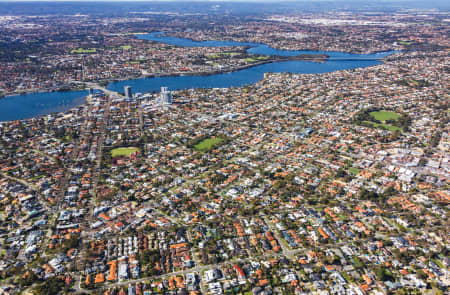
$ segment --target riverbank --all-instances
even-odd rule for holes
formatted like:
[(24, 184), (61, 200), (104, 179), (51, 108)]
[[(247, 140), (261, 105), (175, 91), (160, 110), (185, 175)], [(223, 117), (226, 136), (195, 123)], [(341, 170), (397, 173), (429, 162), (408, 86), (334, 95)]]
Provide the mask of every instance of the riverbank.
[[(337, 60), (357, 58), (380, 61), (381, 58), (384, 58), (383, 53), (370, 55), (366, 55), (334, 52), (312, 51), (284, 51), (276, 49), (264, 44), (246, 42), (246, 43), (231, 41), (207, 41), (203, 42), (173, 37), (167, 37), (164, 33), (156, 32), (148, 34), (133, 34), (136, 38), (163, 43), (174, 46), (179, 47), (239, 47), (238, 51), (241, 53), (240, 60), (250, 62), (242, 65), (237, 65), (240, 63), (229, 64), (225, 63), (218, 67), (208, 67), (195, 71), (180, 71), (176, 68), (178, 71), (162, 72), (148, 72), (143, 70), (132, 75), (120, 75), (120, 77), (111, 78), (95, 79), (90, 81), (70, 83), (59, 85), (50, 88), (19, 90), (0, 94), (5, 97), (46, 92), (69, 91), (75, 91), (88, 88), (82, 84), (88, 82), (94, 82), (106, 87), (111, 83), (115, 83), (120, 81), (150, 78), (171, 77), (198, 76), (211, 76), (242, 71), (268, 64), (273, 64), (285, 62), (304, 61), (323, 63), (329, 62), (333, 63)], [(299, 72), (290, 68), (285, 70), (291, 72)], [(308, 73), (318, 73), (323, 71), (315, 71), (313, 70)], [(371, 64), (361, 64), (363, 68)], [(341, 69), (338, 66), (330, 71)], [(351, 69), (354, 66), (349, 65)]]
[(24, 91), (19, 91), (2, 94), (0, 95), (0, 99), (7, 98), (12, 96), (33, 94), (49, 92), (63, 92), (85, 90), (89, 88), (82, 84), (92, 82), (105, 86), (111, 83), (122, 81), (145, 78), (164, 77), (193, 76), (207, 76), (234, 72), (254, 67), (265, 64), (287, 61), (298, 61), (325, 62), (329, 56), (325, 54), (320, 54), (316, 55), (310, 54), (304, 54), (296, 56), (275, 56), (272, 58), (236, 67), (224, 68), (214, 71), (209, 71), (193, 72), (185, 71), (166, 73), (154, 73), (144, 74), (140, 76), (130, 76), (112, 79), (106, 79), (98, 81), (85, 81), (78, 83), (69, 83), (49, 88), (35, 89)]
[(250, 64), (229, 68), (221, 69), (216, 71), (200, 72), (184, 72), (162, 73), (153, 73), (146, 75), (142, 78), (167, 77), (188, 76), (206, 76), (219, 74), (230, 73), (242, 70), (247, 69), (261, 65), (279, 62), (288, 61), (308, 61), (321, 63), (319, 62), (325, 62), (328, 57), (327, 55), (313, 55), (316, 57), (312, 57), (312, 55), (308, 55), (304, 55), (294, 56), (282, 57), (271, 59), (264, 60), (260, 61)]
[(60, 92), (64, 92), (77, 91), (86, 90), (87, 88), (88, 87), (84, 87), (82, 84), (72, 83), (68, 83), (66, 84), (60, 85), (49, 88), (39, 88), (31, 89), (24, 91), (18, 91), (3, 93), (0, 94), (0, 99), (2, 99), (20, 95), (26, 95), (43, 93)]
[[(335, 52), (347, 54), (368, 55), (380, 53), (388, 51), (394, 51), (399, 50), (399, 48), (389, 47), (391, 48), (379, 49), (367, 50), (363, 51), (359, 50), (350, 50), (350, 51), (346, 48), (330, 48), (324, 47), (310, 48), (312, 47), (304, 48), (297, 48), (282, 46), (277, 45), (279, 44), (272, 44), (269, 42), (264, 42), (258, 41), (254, 42), (241, 39), (217, 38), (219, 39), (197, 38), (188, 37), (181, 32), (177, 32), (165, 31), (155, 31), (146, 33), (144, 32), (130, 33), (126, 35), (132, 35), (139, 39), (146, 39), (145, 36), (147, 35), (160, 36), (171, 38), (182, 39), (186, 41), (194, 43), (227, 42), (231, 42), (245, 44), (252, 44), (249, 48), (256, 47), (263, 45), (268, 46), (273, 49), (280, 51), (322, 51)], [(147, 39), (156, 42), (165, 42)], [(174, 45), (179, 46), (183, 47), (183, 45)], [(222, 41), (216, 41), (220, 39)], [(224, 45), (225, 47), (230, 45)]]
[[(117, 75), (115, 79), (109, 77), (96, 79), (89, 82), (78, 82), (74, 80), (67, 80), (61, 85), (50, 88), (28, 91), (28, 95), (12, 95), (5, 99), (0, 99), (0, 121), (6, 121), (30, 118), (52, 113), (65, 111), (84, 103), (88, 94), (87, 90), (79, 91), (70, 91), (74, 89), (96, 88), (93, 84), (101, 85), (104, 91), (111, 90), (122, 94), (125, 86), (130, 86), (134, 93), (158, 92), (163, 85), (172, 91), (197, 88), (220, 88), (241, 87), (253, 84), (264, 78), (266, 73), (316, 74), (367, 67), (381, 64), (383, 59), (395, 52), (388, 52), (372, 55), (363, 55), (343, 54), (335, 52), (297, 51), (283, 52), (262, 44), (230, 44), (226, 42), (228, 46), (239, 46), (240, 55), (238, 63), (230, 64), (226, 62), (219, 66), (199, 67), (199, 72), (189, 71), (179, 71), (180, 67), (160, 73), (142, 71), (132, 74)], [(167, 44), (173, 42), (181, 45), (185, 44), (185, 40), (173, 39), (168, 40), (158, 36), (159, 41)], [(212, 43), (200, 44), (203, 47), (223, 47), (225, 42), (217, 41)], [(152, 36), (142, 35), (146, 38), (153, 38)], [(195, 47), (199, 44), (189, 44)], [(210, 62), (215, 62), (213, 57)]]

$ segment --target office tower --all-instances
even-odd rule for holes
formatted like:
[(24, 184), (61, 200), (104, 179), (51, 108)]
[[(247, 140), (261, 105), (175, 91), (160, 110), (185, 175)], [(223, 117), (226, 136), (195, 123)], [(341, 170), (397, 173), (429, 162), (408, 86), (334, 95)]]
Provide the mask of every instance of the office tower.
[(172, 101), (171, 92), (167, 90), (169, 89), (166, 87), (161, 87), (161, 94), (160, 92), (159, 102), (163, 104), (172, 104)]
[(131, 99), (132, 97), (132, 91), (131, 86), (125, 86), (124, 88), (124, 92), (126, 97)]

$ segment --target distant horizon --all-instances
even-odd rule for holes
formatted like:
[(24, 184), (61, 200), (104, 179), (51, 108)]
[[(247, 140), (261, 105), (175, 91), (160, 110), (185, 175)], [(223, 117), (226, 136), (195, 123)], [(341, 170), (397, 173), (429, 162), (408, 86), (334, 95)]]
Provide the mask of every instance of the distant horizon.
[[(185, 2), (226, 3), (252, 3), (256, 2), (265, 3), (303, 3), (301, 2), (310, 3), (340, 3), (338, 2), (347, 3), (363, 4), (369, 3), (373, 4), (380, 3), (405, 3), (424, 4), (429, 7), (439, 7), (443, 5), (450, 7), (450, 6), (447, 0), (437, 0), (432, 2), (423, 0), (361, 0), (297, 0), (0, 0), (0, 3), (29, 3), (33, 2), (40, 3), (88, 3), (104, 2), (111, 3), (130, 2), (143, 3)], [(404, 7), (407, 8), (415, 8), (413, 7)]]
[(326, 11), (383, 12), (389, 12), (414, 10), (423, 11), (436, 11), (445, 12), (450, 11), (450, 2), (446, 0), (429, 1), (419, 0), (327, 0), (211, 0), (86, 0), (0, 0), (0, 15), (36, 15), (49, 14), (56, 15), (63, 14), (67, 15), (76, 14), (105, 15), (105, 14), (122, 15), (147, 11), (160, 12), (195, 13), (199, 12), (216, 14), (220, 11), (233, 14), (273, 14), (289, 12), (316, 11)]
[[(158, 2), (196, 2), (229, 3), (250, 3), (254, 2), (275, 3), (294, 3), (309, 2), (307, 3), (333, 2), (360, 3), (401, 3), (430, 4), (430, 1), (420, 0), (352, 0), (286, 0), (0, 0), (0, 3), (7, 3), (11, 2), (18, 3), (42, 2), (49, 3), (49, 2), (56, 3), (72, 2), (73, 3), (84, 2), (88, 3), (103, 2), (117, 3), (124, 2), (157, 3)], [(447, 4), (449, 2), (446, 0), (437, 0), (432, 2), (435, 6), (439, 6), (443, 4)]]

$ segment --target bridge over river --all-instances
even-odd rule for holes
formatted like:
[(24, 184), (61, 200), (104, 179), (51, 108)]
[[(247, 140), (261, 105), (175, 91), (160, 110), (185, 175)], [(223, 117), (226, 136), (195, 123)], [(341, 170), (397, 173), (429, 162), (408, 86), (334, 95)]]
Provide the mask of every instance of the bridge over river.
[[(197, 88), (219, 88), (240, 87), (253, 84), (263, 79), (266, 73), (277, 73), (316, 74), (367, 67), (382, 64), (382, 59), (395, 52), (386, 52), (367, 55), (350, 54), (334, 52), (291, 52), (281, 51), (286, 56), (294, 57), (297, 55), (306, 54), (310, 57), (306, 60), (297, 60), (293, 59), (249, 66), (241, 69), (222, 69), (218, 72), (190, 73), (176, 74), (162, 73), (166, 75), (112, 82), (105, 87), (94, 83), (81, 83), (88, 87), (101, 90), (107, 95), (120, 97), (124, 90), (124, 86), (131, 86), (134, 93), (141, 92), (159, 91), (162, 85), (172, 90), (179, 90)], [(55, 112), (62, 112), (86, 102), (87, 90), (81, 91), (45, 92), (10, 96), (0, 99), (0, 121), (16, 120), (49, 114)], [(272, 51), (276, 49), (261, 46), (257, 48)], [(312, 54), (322, 55), (317, 57), (317, 63)], [(276, 50), (274, 56), (281, 52)], [(324, 58), (325, 54), (329, 58)]]

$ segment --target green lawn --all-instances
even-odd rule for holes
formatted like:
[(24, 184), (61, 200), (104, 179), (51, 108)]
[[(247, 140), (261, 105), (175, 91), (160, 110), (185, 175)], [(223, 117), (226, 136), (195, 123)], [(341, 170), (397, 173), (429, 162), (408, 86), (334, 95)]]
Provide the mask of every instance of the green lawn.
[(140, 150), (138, 149), (140, 148), (132, 147), (125, 147), (123, 148), (118, 148), (111, 150), (111, 154), (113, 158), (115, 157), (124, 156), (128, 156), (133, 153)]
[(383, 127), (388, 130), (393, 132), (394, 131), (399, 130), (397, 131), (402, 131), (402, 129), (400, 127), (394, 126), (387, 124), (382, 123), (378, 123), (367, 121), (362, 121), (369, 124), (375, 127), (380, 128), (378, 127)]
[(348, 172), (354, 175), (355, 175), (359, 174), (360, 170), (360, 169), (353, 167), (352, 167), (348, 169)]
[(348, 219), (341, 213), (337, 213), (337, 215), (342, 221), (346, 221)]
[(244, 60), (247, 62), (254, 62), (264, 60), (266, 60), (270, 57), (264, 56), (258, 56), (260, 57), (250, 58), (245, 58)]
[(121, 46), (120, 47), (120, 48), (125, 50), (129, 50), (133, 47), (129, 45), (123, 45)]
[(207, 151), (218, 145), (224, 141), (224, 139), (219, 137), (212, 137), (203, 140), (194, 146), (194, 150), (195, 149), (199, 151)]
[(368, 113), (375, 119), (379, 121), (393, 120), (397, 120), (400, 116), (400, 114), (390, 111), (386, 111), (382, 110), (380, 111), (376, 111)]
[(96, 48), (82, 49), (84, 48), (79, 48), (77, 49), (73, 49), (71, 52), (71, 54), (78, 53), (76, 54), (85, 53), (96, 53)]

